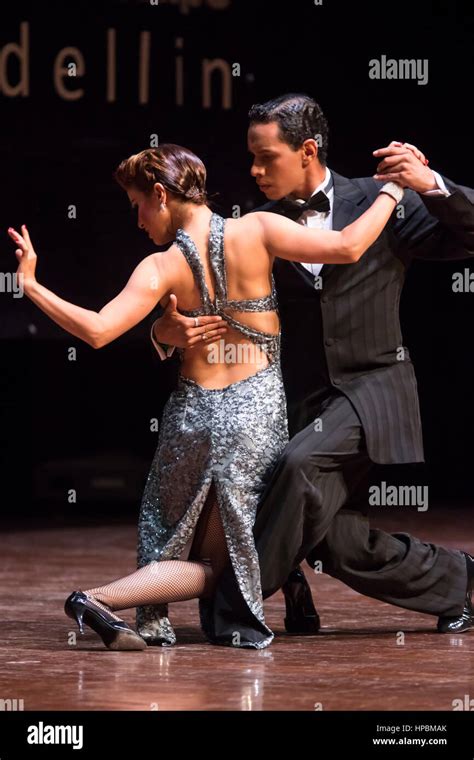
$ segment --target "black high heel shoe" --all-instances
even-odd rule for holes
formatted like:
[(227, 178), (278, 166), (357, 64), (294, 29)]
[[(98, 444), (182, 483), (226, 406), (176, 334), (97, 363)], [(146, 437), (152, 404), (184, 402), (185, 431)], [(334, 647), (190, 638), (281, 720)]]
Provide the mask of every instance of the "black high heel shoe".
[(299, 566), (291, 572), (286, 582), (283, 584), (282, 589), (284, 595), (286, 608), (285, 627), (287, 632), (294, 635), (313, 635), (318, 633), (320, 629), (320, 618), (314, 606), (310, 587), (303, 572)]
[(115, 651), (132, 650), (144, 650), (147, 646), (146, 642), (126, 623), (94, 603), (94, 600), (79, 590), (72, 593), (67, 599), (64, 606), (64, 610), (67, 616), (76, 620), (82, 635), (84, 631), (84, 622), (88, 625), (101, 637), (104, 644), (110, 649)]

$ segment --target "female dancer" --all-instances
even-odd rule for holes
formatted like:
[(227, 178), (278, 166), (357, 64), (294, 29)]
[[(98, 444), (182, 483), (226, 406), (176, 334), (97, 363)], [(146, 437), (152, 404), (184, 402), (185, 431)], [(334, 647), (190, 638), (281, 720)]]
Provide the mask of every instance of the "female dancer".
[[(258, 212), (236, 219), (226, 219), (211, 211), (206, 203), (205, 166), (191, 151), (176, 145), (167, 144), (136, 154), (121, 163), (114, 175), (138, 211), (138, 223), (158, 245), (175, 241), (167, 251), (147, 256), (136, 268), (121, 293), (97, 313), (66, 302), (37, 282), (35, 276), (36, 256), (25, 225), (21, 234), (10, 228), (8, 232), (17, 245), (18, 274), (23, 276), (25, 294), (65, 330), (97, 349), (111, 342), (145, 318), (159, 302), (165, 306), (171, 293), (176, 294), (184, 315), (193, 316), (219, 314), (228, 324), (224, 350), (217, 353), (206, 343), (181, 352), (181, 371), (177, 389), (171, 395), (164, 411), (156, 454), (149, 474), (142, 504), (139, 569), (127, 577), (84, 591), (74, 591), (66, 601), (65, 612), (77, 620), (82, 633), (84, 622), (94, 629), (110, 649), (144, 649), (147, 642), (112, 612), (126, 608), (199, 598), (202, 628), (211, 642), (258, 649), (269, 645), (274, 637), (264, 620), (258, 561), (252, 531), (258, 500), (288, 439), (285, 398), (279, 363), (280, 331), (272, 274), (274, 256), (302, 262), (348, 264), (356, 261), (378, 237), (403, 194), (399, 186), (388, 182), (368, 211), (341, 232), (307, 228), (277, 214)], [(232, 637), (225, 640), (214, 635), (210, 613), (216, 580), (228, 562), (232, 563), (243, 600), (259, 622), (259, 629), (249, 632), (236, 621)]]

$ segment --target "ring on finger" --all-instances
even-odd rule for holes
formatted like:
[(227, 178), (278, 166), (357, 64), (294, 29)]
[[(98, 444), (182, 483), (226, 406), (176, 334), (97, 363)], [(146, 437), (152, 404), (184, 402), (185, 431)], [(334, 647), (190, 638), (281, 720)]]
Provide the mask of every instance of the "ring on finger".
[(202, 339), (203, 341), (206, 340), (207, 337), (207, 333), (203, 332), (205, 333), (202, 333)]
[(194, 317), (194, 323), (195, 327), (199, 327), (199, 319), (198, 317)]

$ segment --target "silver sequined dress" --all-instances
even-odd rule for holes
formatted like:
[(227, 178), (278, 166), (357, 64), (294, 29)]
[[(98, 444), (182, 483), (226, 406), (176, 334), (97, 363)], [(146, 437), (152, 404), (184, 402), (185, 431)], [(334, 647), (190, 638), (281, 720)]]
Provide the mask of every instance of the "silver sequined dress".
[[(215, 300), (211, 300), (206, 284), (203, 266), (193, 240), (180, 228), (176, 234), (176, 243), (188, 262), (200, 291), (202, 307), (192, 311), (181, 311), (185, 316), (219, 315), (266, 353), (270, 364), (249, 377), (221, 389), (208, 389), (181, 375), (164, 409), (156, 451), (147, 480), (141, 505), (138, 534), (138, 566), (166, 559), (187, 559), (198, 519), (213, 480), (232, 566), (243, 598), (259, 624), (260, 634), (249, 639), (237, 622), (230, 625), (228, 640), (215, 640), (211, 627), (208, 601), (199, 599), (201, 625), (208, 639), (214, 643), (261, 648), (271, 643), (273, 634), (264, 621), (259, 565), (253, 537), (253, 528), (257, 506), (270, 475), (288, 439), (286, 404), (280, 366), (280, 335), (269, 334), (243, 324), (229, 314), (228, 310), (260, 312), (277, 309), (274, 283), (270, 295), (250, 300), (233, 301), (228, 299), (224, 253), (224, 218), (214, 213), (210, 221), (209, 260), (215, 279)], [(164, 645), (172, 645), (176, 638), (168, 617), (166, 605), (148, 606), (137, 608), (137, 629), (146, 637), (151, 628)], [(229, 613), (232, 624), (232, 609)]]

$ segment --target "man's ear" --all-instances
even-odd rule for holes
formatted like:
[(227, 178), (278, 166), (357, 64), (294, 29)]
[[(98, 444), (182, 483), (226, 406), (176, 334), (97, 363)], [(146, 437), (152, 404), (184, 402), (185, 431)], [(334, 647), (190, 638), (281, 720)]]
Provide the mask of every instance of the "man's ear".
[(318, 146), (317, 141), (311, 138), (304, 141), (302, 147), (303, 162), (305, 166), (306, 165), (317, 158), (318, 154)]

